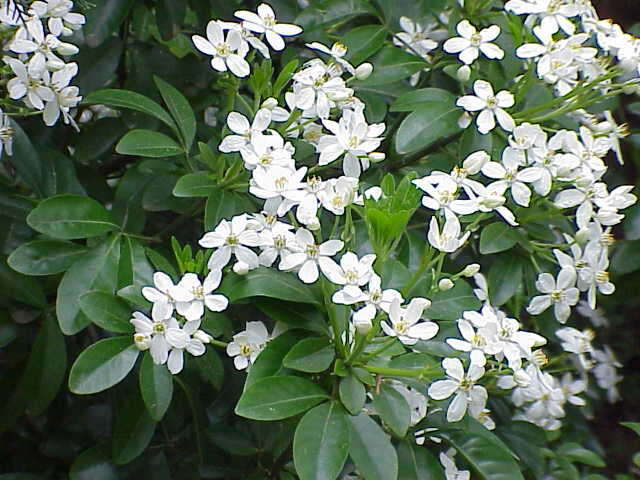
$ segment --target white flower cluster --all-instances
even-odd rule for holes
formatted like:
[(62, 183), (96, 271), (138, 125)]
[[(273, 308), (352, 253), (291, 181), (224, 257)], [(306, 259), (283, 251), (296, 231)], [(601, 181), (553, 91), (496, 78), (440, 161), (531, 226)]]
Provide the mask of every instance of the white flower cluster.
[(23, 101), (27, 107), (42, 111), (45, 124), (52, 127), (62, 115), (64, 123), (77, 127), (70, 110), (77, 106), (81, 99), (78, 87), (70, 85), (73, 78), (77, 73), (78, 69), (76, 62), (66, 63), (65, 58), (77, 54), (79, 49), (73, 44), (63, 41), (60, 37), (69, 36), (76, 30), (80, 29), (85, 22), (84, 15), (72, 11), (74, 5), (71, 0), (39, 0), (33, 2), (25, 12), (17, 2), (0, 2), (0, 23), (16, 31), (11, 39), (2, 48), (17, 55), (3, 57), (3, 62), (9, 66), (15, 75), (6, 85), (10, 98)]

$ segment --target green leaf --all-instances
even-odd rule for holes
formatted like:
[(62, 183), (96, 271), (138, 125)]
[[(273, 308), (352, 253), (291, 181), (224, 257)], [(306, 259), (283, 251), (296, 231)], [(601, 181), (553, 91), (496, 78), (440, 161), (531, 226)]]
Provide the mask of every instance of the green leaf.
[(166, 365), (155, 365), (150, 354), (145, 354), (142, 361), (139, 373), (139, 384), (142, 398), (149, 414), (153, 420), (158, 421), (162, 419), (170, 405), (173, 394), (173, 378)]
[(413, 441), (406, 440), (397, 445), (399, 467), (398, 478), (404, 480), (446, 480), (443, 469), (437, 458), (426, 448), (417, 446)]
[(342, 403), (347, 410), (353, 415), (357, 415), (361, 412), (366, 400), (366, 390), (363, 384), (355, 375), (349, 375), (341, 379), (340, 378), (339, 391), (339, 396)]
[(348, 48), (346, 57), (348, 61), (357, 66), (381, 49), (384, 45), (385, 39), (387, 34), (385, 29), (381, 26), (377, 25), (364, 25), (353, 29), (343, 35), (341, 40)]
[(39, 279), (33, 278), (16, 272), (7, 265), (5, 257), (0, 256), (0, 283), (3, 287), (0, 291), (0, 298), (7, 297), (37, 308), (42, 309), (47, 308), (48, 304), (42, 283)]
[(479, 248), (481, 254), (489, 254), (501, 252), (509, 249), (516, 245), (520, 237), (517, 230), (503, 222), (496, 222), (484, 227), (481, 233)]
[(283, 365), (288, 368), (309, 373), (319, 373), (324, 371), (329, 368), (335, 357), (335, 350), (328, 338), (324, 337), (318, 338), (306, 338), (297, 343), (288, 353), (284, 358)]
[(9, 266), (15, 270), (26, 275), (36, 276), (57, 274), (66, 270), (87, 251), (86, 247), (75, 243), (56, 240), (37, 240), (23, 244), (11, 253), (8, 259)]
[(463, 133), (460, 140), (459, 153), (461, 161), (471, 154), (481, 150), (491, 154), (493, 147), (493, 134), (480, 134), (476, 128), (467, 128)]
[(217, 352), (212, 348), (208, 348), (205, 354), (194, 358), (195, 363), (203, 379), (211, 384), (215, 389), (219, 390), (222, 388), (224, 379), (224, 366)]
[(351, 439), (349, 453), (361, 475), (367, 480), (398, 480), (398, 459), (396, 451), (391, 442), (389, 437), (370, 416), (362, 414), (354, 417), (347, 417), (350, 425)]
[(90, 290), (99, 290), (112, 291), (116, 289), (118, 276), (118, 266), (120, 259), (120, 237), (115, 235), (90, 250), (70, 267), (64, 275), (58, 287), (56, 305), (56, 313), (62, 332), (66, 335), (73, 335), (89, 325), (90, 319), (81, 312), (79, 301), (81, 295)]
[(620, 426), (621, 425), (632, 430), (639, 436), (640, 436), (640, 422), (620, 422)]
[(495, 436), (491, 432), (487, 431), (481, 435), (475, 432), (457, 430), (455, 431), (442, 433), (443, 438), (455, 448), (460, 455), (473, 469), (479, 476), (479, 478), (486, 480), (525, 480), (517, 463), (509, 451), (501, 448), (498, 443), (491, 441), (490, 437)]
[(260, 379), (244, 391), (235, 408), (235, 413), (240, 416), (255, 420), (280, 420), (303, 412), (317, 404), (329, 398), (325, 391), (317, 385), (307, 379), (291, 376), (274, 376)]
[(173, 130), (177, 131), (176, 125), (167, 111), (162, 108), (159, 104), (147, 97), (139, 93), (127, 90), (109, 89), (103, 89), (88, 94), (82, 103), (90, 105), (93, 104), (104, 104), (119, 108), (124, 108), (133, 110), (153, 116), (167, 125)]
[(121, 336), (101, 340), (87, 348), (78, 356), (71, 369), (69, 376), (69, 387), (72, 392), (78, 394), (90, 394), (99, 392), (107, 389), (121, 381), (132, 369), (140, 351), (133, 343), (132, 336)]
[(30, 414), (36, 416), (43, 413), (56, 396), (65, 377), (67, 365), (67, 353), (64, 339), (53, 316), (46, 315), (31, 350), (31, 354), (24, 373), (24, 377), (28, 383), (28, 390), (29, 398), (27, 408)]
[(99, 2), (95, 3), (92, 8), (88, 9), (86, 13), (86, 23), (84, 26), (85, 35), (87, 43), (90, 47), (95, 48), (101, 44), (116, 31), (127, 16), (130, 9), (133, 5), (129, 0), (108, 0), (110, 1)]
[(545, 472), (545, 461), (542, 450), (542, 447), (546, 445), (547, 441), (544, 430), (531, 423), (522, 421), (513, 421), (496, 429), (496, 434), (506, 442), (513, 451), (517, 454), (520, 459), (534, 474), (538, 478), (543, 477)]
[(322, 304), (321, 296), (317, 286), (313, 285), (305, 285), (291, 274), (262, 267), (251, 271), (245, 275), (226, 275), (218, 292), (227, 296), (232, 303), (243, 299), (262, 296), (301, 303)]
[(84, 451), (76, 458), (71, 466), (69, 474), (70, 480), (117, 480), (121, 477), (119, 477), (115, 467), (111, 461), (111, 453), (109, 449), (106, 445), (100, 445), (88, 449)]
[(524, 265), (524, 261), (518, 256), (511, 253), (506, 253), (499, 256), (490, 268), (488, 278), (488, 284), (492, 305), (497, 306), (501, 306), (514, 296), (522, 284), (522, 278)]
[(461, 318), (462, 312), (470, 310), (477, 310), (481, 307), (481, 303), (474, 294), (468, 283), (459, 278), (452, 289), (434, 294), (432, 298), (432, 304), (425, 312), (426, 316), (431, 319), (444, 320), (456, 320)]
[(214, 229), (222, 219), (229, 218), (241, 213), (246, 213), (255, 211), (255, 207), (249, 196), (237, 192), (224, 190), (217, 188), (211, 191), (205, 206), (205, 229), (210, 230)]
[(42, 197), (46, 196), (45, 186), (47, 179), (47, 174), (41, 158), (38, 152), (34, 147), (29, 137), (15, 120), (11, 119), (10, 122), (14, 134), (13, 139), (13, 156), (8, 156), (4, 155), (3, 158), (9, 161), (24, 182), (26, 182), (33, 191), (38, 197)]
[(155, 83), (163, 99), (175, 121), (179, 129), (185, 151), (188, 153), (191, 149), (196, 133), (196, 121), (194, 111), (185, 97), (174, 87), (157, 76), (154, 76)]
[(210, 177), (207, 172), (188, 173), (179, 178), (173, 190), (173, 194), (177, 197), (207, 197), (212, 194), (213, 190), (217, 189), (217, 181)]
[(458, 120), (461, 114), (460, 109), (450, 101), (434, 103), (424, 103), (417, 105), (416, 109), (402, 121), (396, 133), (394, 143), (396, 151), (400, 154), (411, 154), (424, 150), (434, 144), (461, 131), (458, 125)]
[(373, 395), (373, 406), (380, 417), (396, 436), (402, 438), (406, 435), (411, 419), (411, 411), (409, 406), (403, 395), (393, 388), (387, 385), (383, 385), (379, 394)]
[(399, 48), (389, 46), (384, 48), (376, 55), (372, 61), (374, 68), (373, 72), (370, 77), (363, 81), (353, 83), (355, 88), (362, 87), (369, 87), (387, 85), (402, 80), (423, 69), (426, 65), (424, 61), (414, 55), (405, 52)]
[(105, 330), (117, 333), (131, 333), (135, 330), (129, 320), (131, 317), (131, 309), (125, 301), (109, 292), (95, 290), (84, 293), (79, 299), (79, 303), (82, 313), (93, 323)]
[[(147, 447), (155, 431), (156, 424), (150, 416), (140, 396), (135, 392), (122, 397), (116, 403), (114, 410), (114, 421), (112, 437), (112, 456), (114, 463), (120, 465), (129, 463), (140, 455)], [(166, 366), (160, 366), (166, 370)]]
[(413, 112), (420, 103), (439, 103), (454, 104), (457, 98), (451, 93), (445, 90), (437, 88), (424, 88), (422, 89), (413, 90), (398, 97), (390, 107), (390, 111), (395, 112)]
[(255, 302), (256, 306), (271, 319), (275, 321), (282, 322), (293, 328), (308, 330), (320, 335), (329, 335), (329, 329), (323, 313), (313, 306), (309, 304), (305, 304), (288, 302), (263, 297)]
[(120, 228), (115, 223), (110, 213), (97, 201), (89, 197), (64, 194), (52, 197), (42, 201), (27, 217), (27, 222), (32, 229), (55, 238), (68, 240), (73, 239), (87, 238), (101, 235)]
[(116, 152), (120, 154), (155, 158), (175, 156), (184, 153), (183, 149), (170, 137), (162, 133), (149, 130), (137, 129), (129, 132), (120, 140), (116, 146)]
[(283, 367), (283, 360), (285, 356), (296, 343), (304, 336), (304, 332), (297, 330), (289, 330), (269, 341), (266, 346), (257, 358), (249, 370), (244, 387), (245, 390), (262, 378), (269, 377), (281, 374)]
[(579, 462), (594, 467), (602, 468), (606, 466), (606, 464), (600, 456), (593, 452), (584, 448), (580, 445), (574, 442), (568, 442), (563, 444), (556, 450), (557, 454), (573, 462)]
[(312, 409), (303, 416), (296, 429), (293, 444), (293, 454), (296, 471), (301, 480), (335, 480), (340, 473), (346, 460), (349, 448), (349, 427), (344, 410), (337, 402), (327, 402)]

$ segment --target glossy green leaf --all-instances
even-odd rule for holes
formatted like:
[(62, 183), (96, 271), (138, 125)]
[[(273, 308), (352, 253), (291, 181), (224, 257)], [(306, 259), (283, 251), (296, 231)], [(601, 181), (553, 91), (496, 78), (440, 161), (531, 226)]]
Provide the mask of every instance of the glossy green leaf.
[(121, 336), (101, 340), (87, 348), (78, 356), (71, 369), (69, 376), (69, 387), (72, 392), (78, 394), (90, 394), (99, 392), (107, 389), (121, 381), (132, 370), (139, 353), (138, 348), (134, 345), (132, 336)]
[(118, 480), (119, 478), (115, 465), (111, 462), (111, 453), (109, 449), (106, 445), (100, 445), (88, 449), (84, 451), (76, 458), (71, 466), (69, 474), (70, 480)]
[(58, 287), (56, 303), (56, 313), (62, 332), (66, 335), (72, 335), (89, 325), (90, 319), (81, 312), (79, 300), (81, 295), (91, 290), (97, 290), (112, 291), (116, 289), (118, 277), (118, 266), (120, 259), (120, 236), (114, 235), (90, 250), (70, 267), (64, 275)]
[(212, 348), (207, 348), (206, 353), (193, 359), (203, 379), (212, 385), (215, 389), (219, 390), (222, 388), (224, 379), (224, 366), (218, 353)]
[(64, 338), (53, 316), (46, 315), (43, 320), (37, 337), (32, 347), (30, 356), (24, 374), (28, 387), (29, 400), (27, 408), (30, 414), (36, 416), (41, 414), (55, 398), (66, 375), (67, 361), (67, 354)]
[[(158, 77), (154, 76), (155, 83), (162, 97), (177, 125), (180, 133), (185, 150), (189, 152), (195, 138), (196, 130), (196, 122), (195, 115), (191, 106), (183, 94), (170, 84)], [(169, 2), (174, 4), (177, 2)]]
[(640, 422), (620, 422), (620, 425), (630, 429), (635, 432), (639, 437), (640, 435)]
[(442, 434), (445, 439), (472, 468), (479, 477), (484, 480), (524, 480), (518, 464), (509, 451), (499, 447), (499, 444), (491, 441), (488, 437), (495, 436), (488, 431), (481, 435), (477, 433), (468, 431), (458, 430)]
[(13, 140), (13, 156), (3, 156), (3, 159), (7, 159), (11, 164), (24, 182), (26, 182), (38, 197), (42, 197), (46, 196), (46, 184), (48, 172), (39, 153), (34, 147), (29, 137), (15, 120), (9, 120), (14, 133)]
[(491, 154), (493, 147), (493, 134), (480, 134), (476, 128), (466, 128), (463, 133), (460, 140), (459, 151), (461, 161), (471, 154), (481, 150)]
[(387, 33), (383, 26), (376, 25), (364, 25), (353, 29), (343, 35), (341, 39), (342, 43), (348, 47), (347, 54), (347, 60), (354, 65), (358, 65), (379, 51), (383, 47)]
[(212, 190), (208, 198), (205, 207), (205, 230), (211, 230), (215, 228), (222, 219), (228, 219), (240, 213), (247, 213), (255, 211), (256, 209), (250, 198), (246, 195), (237, 192), (224, 190), (216, 188)]
[(173, 394), (173, 378), (166, 365), (155, 365), (150, 354), (145, 354), (141, 363), (139, 374), (139, 383), (141, 395), (148, 412), (153, 420), (158, 421), (162, 419), (170, 405)]
[(27, 222), (34, 230), (52, 237), (66, 240), (92, 237), (102, 235), (110, 231), (119, 229), (109, 212), (97, 201), (89, 197), (65, 194), (49, 198), (41, 202), (27, 217)]
[(283, 359), (294, 345), (304, 337), (304, 332), (300, 330), (289, 330), (269, 341), (254, 363), (249, 370), (244, 386), (245, 390), (259, 380), (263, 378), (282, 374), (283, 366)]
[(308, 411), (301, 419), (296, 429), (293, 444), (293, 455), (296, 471), (301, 480), (335, 480), (341, 471), (348, 455), (350, 431), (345, 412), (337, 402), (326, 402)]
[(212, 178), (205, 172), (197, 172), (195, 173), (190, 173), (180, 177), (173, 190), (173, 195), (180, 197), (207, 197), (212, 194), (213, 190), (217, 189), (217, 181)]
[[(139, 456), (147, 447), (155, 431), (156, 424), (150, 416), (140, 396), (135, 392), (119, 398), (115, 405), (114, 412), (114, 422), (112, 436), (112, 457), (115, 464), (127, 464)], [(161, 367), (166, 370), (166, 365)]]
[(445, 480), (445, 475), (443, 469), (439, 461), (429, 449), (416, 445), (412, 440), (406, 440), (398, 444), (397, 448), (399, 467), (398, 478), (404, 480)]
[(518, 256), (511, 253), (506, 253), (499, 256), (496, 261), (491, 267), (487, 278), (492, 305), (501, 306), (514, 296), (522, 285), (522, 278), (524, 266), (524, 261)]
[(322, 304), (321, 297), (317, 286), (303, 284), (295, 275), (261, 267), (252, 271), (245, 275), (226, 275), (222, 283), (219, 292), (227, 296), (231, 302), (248, 298), (261, 296), (302, 303)]
[(340, 378), (339, 391), (339, 396), (342, 403), (347, 410), (353, 415), (357, 415), (361, 412), (366, 400), (366, 389), (362, 382), (354, 375), (349, 375), (341, 379)]
[(131, 308), (124, 300), (109, 292), (95, 290), (84, 293), (80, 298), (79, 302), (82, 313), (93, 323), (106, 330), (117, 333), (133, 333), (134, 329), (132, 325), (129, 321), (131, 317)]
[(362, 87), (370, 87), (386, 85), (402, 80), (423, 69), (426, 65), (420, 58), (405, 52), (400, 48), (388, 46), (382, 49), (371, 61), (374, 66), (373, 72), (370, 77), (363, 81), (358, 82), (354, 82), (355, 88)]
[(116, 146), (116, 152), (120, 154), (156, 158), (176, 156), (184, 153), (183, 148), (170, 137), (162, 133), (149, 130), (137, 129), (129, 132), (121, 139)]
[(602, 458), (594, 452), (585, 448), (574, 442), (568, 442), (563, 444), (556, 450), (557, 454), (573, 462), (579, 462), (594, 467), (602, 468), (606, 466), (606, 464)]
[(86, 247), (75, 243), (56, 240), (36, 240), (31, 242), (23, 244), (15, 250), (8, 258), (8, 263), (10, 267), (17, 271), (26, 275), (36, 276), (57, 274), (65, 271), (86, 252)]
[(437, 88), (424, 88), (422, 89), (413, 90), (398, 97), (390, 107), (390, 111), (395, 112), (412, 112), (416, 110), (417, 106), (423, 103), (436, 104), (441, 103), (453, 105), (457, 98), (451, 93), (445, 90)]
[(390, 438), (370, 416), (362, 414), (355, 417), (348, 416), (351, 434), (349, 453), (358, 470), (366, 480), (398, 480), (398, 457), (396, 451), (391, 442)]
[(177, 130), (175, 123), (172, 119), (168, 112), (157, 103), (149, 98), (139, 93), (127, 90), (109, 89), (105, 89), (89, 93), (83, 101), (83, 104), (103, 104), (112, 106), (118, 108), (124, 108), (133, 110), (153, 116), (175, 130)]
[(387, 385), (383, 385), (378, 394), (373, 395), (373, 405), (376, 411), (384, 422), (391, 430), (395, 435), (401, 438), (405, 436), (409, 427), (411, 418), (411, 411), (409, 406), (403, 395), (393, 388)]
[(470, 310), (477, 310), (481, 307), (481, 303), (474, 294), (471, 287), (464, 280), (460, 279), (455, 282), (455, 286), (451, 289), (443, 292), (439, 292), (433, 295), (431, 306), (425, 312), (425, 316), (431, 319), (444, 320), (457, 320), (461, 317), (462, 312)]
[(441, 103), (429, 103), (419, 104), (414, 111), (405, 118), (400, 125), (395, 135), (395, 148), (399, 154), (412, 154), (426, 149), (435, 143), (460, 132), (460, 128), (457, 123), (461, 113), (459, 108), (447, 102)]
[(520, 237), (516, 230), (514, 228), (503, 222), (495, 222), (483, 228), (480, 238), (479, 251), (483, 254), (491, 254), (501, 252), (509, 249), (516, 245)]
[(304, 378), (291, 376), (274, 376), (260, 379), (244, 391), (235, 408), (236, 415), (255, 420), (280, 420), (303, 412), (328, 398), (326, 392), (316, 384)]
[(283, 360), (283, 365), (288, 368), (309, 373), (318, 373), (328, 369), (335, 357), (335, 348), (325, 336), (320, 338), (306, 338), (297, 343), (287, 354)]
[(48, 304), (42, 282), (38, 279), (17, 272), (10, 268), (6, 262), (6, 258), (0, 255), (0, 283), (3, 287), (0, 291), (0, 298), (6, 297), (31, 306), (41, 309), (47, 308)]
[(87, 44), (91, 47), (96, 47), (103, 43), (109, 36), (116, 32), (126, 17), (133, 4), (127, 0), (108, 0), (110, 1), (98, 2), (92, 8), (88, 9), (86, 15), (86, 23), (84, 26)]

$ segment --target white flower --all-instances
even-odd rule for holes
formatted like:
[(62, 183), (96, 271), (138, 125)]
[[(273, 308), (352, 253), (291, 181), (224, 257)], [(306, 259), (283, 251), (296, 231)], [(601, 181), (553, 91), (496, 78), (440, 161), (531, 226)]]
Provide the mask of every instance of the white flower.
[(291, 227), (285, 224), (280, 224), (271, 229), (260, 232), (260, 247), (262, 251), (259, 256), (259, 262), (261, 266), (271, 267), (278, 257), (283, 258), (296, 250), (295, 235), (289, 231)]
[(374, 254), (365, 255), (360, 260), (354, 252), (347, 252), (340, 258), (340, 265), (334, 263), (328, 264), (328, 268), (324, 272), (327, 277), (332, 283), (344, 286), (341, 290), (346, 296), (357, 298), (363, 294), (361, 287), (368, 283), (373, 271), (372, 265), (376, 258)]
[(485, 375), (485, 369), (475, 364), (471, 364), (466, 375), (461, 361), (456, 358), (446, 358), (441, 362), (448, 378), (444, 380), (439, 380), (431, 384), (428, 390), (428, 396), (435, 400), (443, 400), (449, 397), (455, 393), (456, 395), (448, 408), (446, 417), (448, 422), (456, 422), (461, 420), (464, 416), (470, 404), (480, 405), (483, 409), (486, 403), (487, 393), (484, 387), (474, 384)]
[(416, 344), (418, 340), (428, 340), (434, 337), (437, 333), (439, 328), (436, 323), (428, 321), (420, 321), (424, 309), (429, 307), (432, 303), (427, 299), (418, 297), (412, 299), (406, 308), (400, 307), (400, 299), (394, 299), (391, 303), (388, 314), (391, 326), (385, 321), (381, 322), (381, 326), (386, 335), (398, 338), (404, 345), (412, 345)]
[[(424, 25), (413, 20), (403, 15), (399, 20), (399, 25), (405, 31), (395, 34), (393, 41), (394, 45), (400, 47), (404, 47), (407, 52), (420, 55), (425, 59), (428, 53), (437, 48), (438, 44), (435, 37), (439, 36), (439, 32), (432, 31), (433, 24)], [(432, 35), (434, 38), (430, 38)]]
[(186, 273), (179, 282), (176, 287), (186, 292), (180, 297), (185, 298), (192, 297), (187, 301), (177, 301), (175, 307), (177, 312), (188, 320), (196, 320), (201, 318), (204, 313), (204, 306), (214, 312), (219, 312), (225, 310), (228, 304), (228, 300), (225, 296), (218, 294), (211, 294), (220, 284), (223, 273), (219, 270), (212, 270), (205, 279), (203, 285), (199, 280), (197, 275), (193, 273)]
[(241, 33), (236, 30), (229, 30), (225, 39), (223, 28), (219, 22), (212, 20), (207, 24), (207, 38), (197, 35), (192, 35), (192, 40), (198, 50), (205, 54), (212, 56), (211, 65), (214, 70), (222, 72), (229, 70), (235, 75), (239, 77), (246, 77), (250, 72), (250, 67), (248, 63), (244, 58), (248, 51), (248, 45), (243, 39)]
[(17, 59), (5, 56), (2, 60), (10, 66), (16, 77), (11, 79), (7, 84), (7, 88), (10, 98), (17, 100), (27, 96), (26, 101), (27, 105), (42, 111), (45, 107), (44, 102), (54, 101), (55, 95), (49, 85), (49, 72), (43, 72), (43, 80), (31, 77), (24, 63)]
[(256, 114), (251, 124), (245, 116), (237, 112), (230, 112), (227, 118), (227, 125), (234, 134), (226, 136), (222, 141), (218, 148), (221, 152), (226, 153), (240, 151), (254, 142), (256, 138), (262, 137), (265, 130), (269, 127), (272, 117), (271, 111), (262, 107)]
[(164, 319), (168, 318), (173, 313), (176, 302), (183, 301), (187, 301), (191, 298), (189, 293), (175, 285), (169, 276), (162, 272), (155, 272), (153, 276), (154, 287), (144, 287), (141, 294), (149, 301), (153, 303), (152, 314), (152, 318)]
[(308, 114), (309, 117), (318, 117), (322, 119), (328, 118), (330, 113), (331, 108), (335, 106), (335, 102), (344, 101), (353, 96), (353, 89), (347, 88), (344, 80), (338, 76), (332, 76), (332, 71), (318, 58), (307, 63), (304, 69), (294, 74), (293, 78), (294, 82), (293, 87), (293, 104), (298, 108), (304, 110), (303, 117)]
[(454, 459), (456, 452), (454, 449), (450, 449), (445, 452), (440, 452), (439, 457), (440, 462), (446, 471), (444, 471), (446, 480), (470, 480), (471, 476), (470, 472), (466, 470), (459, 470), (456, 465)]
[(597, 363), (592, 372), (596, 378), (597, 383), (599, 387), (607, 390), (607, 394), (609, 402), (613, 403), (620, 399), (616, 385), (624, 378), (617, 373), (617, 369), (622, 367), (615, 357), (614, 353), (608, 346), (604, 346), (604, 350), (593, 349), (592, 356)]
[(239, 370), (245, 369), (252, 364), (266, 345), (269, 339), (269, 334), (264, 324), (258, 320), (253, 322), (247, 322), (245, 330), (233, 336), (233, 341), (227, 345), (226, 351), (229, 356), (234, 358), (234, 366)]
[(411, 414), (410, 425), (415, 425), (421, 421), (426, 416), (427, 410), (427, 397), (414, 388), (408, 385), (406, 385), (397, 380), (390, 380), (389, 385), (403, 396), (410, 408)]
[(305, 283), (314, 283), (319, 277), (318, 266), (324, 272), (332, 266), (333, 261), (330, 257), (334, 255), (343, 248), (344, 244), (341, 240), (329, 240), (319, 245), (317, 245), (311, 232), (301, 227), (296, 233), (296, 241), (299, 251), (288, 255), (282, 259), (279, 265), (279, 269), (287, 271), (298, 269), (298, 277)]
[(459, 199), (459, 191), (457, 182), (448, 175), (431, 175), (415, 180), (411, 182), (427, 194), (422, 198), (422, 204), (427, 208), (438, 211), (442, 210), (454, 214), (464, 215), (473, 213), (478, 210), (475, 204), (472, 200)]
[(302, 181), (307, 171), (306, 166), (296, 170), (275, 165), (267, 168), (258, 168), (254, 170), (252, 179), (250, 183), (249, 192), (259, 198), (266, 199), (273, 199), (274, 202), (286, 200), (296, 203), (302, 200), (306, 194), (303, 188)]
[(575, 25), (568, 19), (577, 15), (580, 11), (576, 1), (542, 0), (509, 0), (505, 5), (505, 10), (510, 11), (517, 15), (528, 14), (534, 18), (542, 18), (542, 26), (548, 26), (557, 30), (559, 26), (569, 35), (573, 34), (575, 30)]
[(510, 190), (515, 203), (528, 208), (531, 196), (531, 191), (526, 183), (534, 183), (540, 179), (542, 174), (542, 169), (538, 167), (528, 167), (521, 170), (520, 156), (518, 150), (508, 147), (503, 152), (502, 159), (502, 163), (494, 162), (488, 162), (482, 168), (482, 172), (485, 176), (499, 180), (495, 184)]
[(343, 176), (342, 177), (330, 179), (325, 183), (325, 188), (318, 192), (318, 198), (325, 209), (331, 212), (335, 215), (343, 215), (347, 206), (354, 202), (358, 186), (358, 179), (353, 177)]
[(200, 356), (204, 354), (206, 349), (202, 341), (194, 336), (198, 331), (201, 321), (198, 319), (188, 321), (181, 327), (173, 325), (168, 328), (165, 335), (167, 342), (171, 348), (167, 361), (167, 366), (170, 372), (175, 375), (183, 369), (184, 363), (184, 350), (194, 356)]
[(500, 35), (500, 26), (493, 25), (478, 32), (476, 28), (467, 20), (463, 20), (457, 25), (456, 29), (460, 37), (454, 37), (449, 39), (444, 43), (443, 48), (447, 53), (459, 54), (459, 60), (468, 65), (472, 64), (478, 57), (481, 51), (488, 59), (502, 59), (504, 56), (504, 51), (492, 42)]
[(573, 353), (577, 355), (581, 365), (586, 370), (590, 370), (593, 366), (593, 362), (587, 358), (587, 355), (591, 353), (593, 350), (591, 343), (595, 337), (595, 333), (593, 330), (589, 329), (581, 331), (571, 327), (564, 327), (557, 330), (556, 335), (561, 341), (561, 346), (565, 352)]
[(85, 18), (82, 14), (71, 12), (73, 8), (73, 0), (46, 0), (44, 1), (38, 0), (33, 2), (30, 6), (35, 15), (41, 18), (48, 18), (47, 25), (52, 34), (56, 36), (63, 35), (65, 36), (72, 35), (74, 30), (80, 29), (85, 23)]
[(258, 6), (257, 13), (244, 10), (237, 11), (233, 14), (240, 19), (244, 20), (243, 25), (247, 29), (257, 33), (265, 33), (268, 42), (272, 48), (279, 51), (284, 49), (285, 45), (282, 36), (294, 36), (302, 33), (302, 28), (296, 25), (276, 22), (274, 10), (268, 5), (263, 3)]
[(377, 274), (372, 273), (367, 286), (367, 291), (358, 296), (354, 297), (348, 296), (344, 290), (340, 290), (333, 295), (332, 302), (339, 304), (352, 305), (360, 302), (364, 302), (365, 306), (354, 313), (355, 320), (362, 322), (370, 322), (375, 316), (378, 310), (388, 312), (393, 301), (397, 299), (400, 303), (404, 302), (401, 293), (393, 289), (381, 290), (381, 279)]
[(362, 170), (366, 170), (369, 165), (368, 154), (372, 152), (380, 145), (383, 138), (379, 138), (386, 128), (384, 123), (368, 125), (361, 110), (344, 110), (339, 121), (323, 120), (324, 125), (334, 135), (325, 135), (318, 141), (317, 150), (320, 154), (318, 165), (326, 165), (338, 159), (341, 155), (345, 154), (343, 166), (345, 175), (358, 178)]
[(481, 111), (476, 120), (479, 132), (485, 134), (494, 129), (496, 119), (503, 129), (510, 132), (514, 129), (515, 123), (512, 118), (504, 109), (512, 107), (515, 102), (513, 95), (510, 92), (503, 90), (494, 95), (493, 88), (489, 82), (482, 80), (476, 80), (473, 87), (475, 95), (466, 95), (459, 98), (456, 104), (469, 112)]
[(539, 291), (544, 294), (533, 298), (527, 309), (530, 314), (537, 315), (543, 312), (553, 304), (555, 317), (561, 323), (565, 323), (569, 317), (571, 312), (570, 307), (577, 304), (579, 297), (579, 291), (575, 286), (577, 274), (574, 268), (568, 267), (564, 267), (559, 271), (557, 282), (551, 274), (547, 273), (540, 274), (536, 282), (536, 286)]
[(442, 252), (452, 253), (459, 249), (466, 241), (470, 235), (469, 231), (460, 237), (461, 229), (460, 223), (457, 217), (453, 214), (445, 210), (445, 223), (441, 232), (435, 216), (432, 216), (428, 233), (428, 238), (429, 242), (433, 247)]
[(141, 350), (149, 349), (153, 360), (155, 364), (162, 364), (166, 363), (169, 355), (169, 351), (171, 347), (168, 342), (166, 336), (169, 329), (180, 329), (179, 325), (176, 319), (172, 317), (162, 317), (152, 311), (152, 320), (140, 312), (133, 312), (133, 318), (129, 321), (135, 327), (134, 342)]
[(199, 244), (205, 248), (215, 248), (216, 250), (209, 259), (208, 266), (210, 270), (220, 270), (229, 263), (232, 253), (240, 261), (245, 263), (252, 269), (258, 267), (258, 258), (257, 254), (247, 247), (254, 247), (260, 244), (256, 231), (247, 228), (247, 218), (244, 214), (233, 217), (230, 222), (223, 218), (213, 232), (208, 232), (200, 239)]

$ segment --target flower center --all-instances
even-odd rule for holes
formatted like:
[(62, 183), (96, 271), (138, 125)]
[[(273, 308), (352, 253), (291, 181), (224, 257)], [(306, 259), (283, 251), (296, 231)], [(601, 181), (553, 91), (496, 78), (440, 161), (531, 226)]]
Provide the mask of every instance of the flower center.
[(563, 301), (564, 297), (565, 296), (563, 291), (561, 290), (553, 290), (550, 295), (553, 302), (559, 302)]
[(408, 330), (408, 326), (405, 321), (401, 321), (395, 324), (395, 329), (397, 333), (401, 334), (405, 334)]
[(230, 46), (226, 43), (223, 42), (218, 44), (215, 47), (216, 53), (218, 56), (225, 57), (231, 54), (232, 51)]
[(601, 284), (610, 282), (609, 281), (609, 272), (605, 271), (598, 271), (595, 275), (596, 282)]
[(250, 345), (246, 344), (240, 346), (240, 354), (243, 356), (248, 356), (252, 353), (252, 349)]
[(472, 344), (478, 347), (482, 347), (487, 345), (486, 339), (481, 335), (476, 333), (473, 337), (472, 340)]
[(319, 252), (319, 248), (317, 245), (313, 244), (308, 244), (306, 247), (306, 253), (308, 257), (314, 259), (318, 257)]
[(162, 322), (154, 322), (152, 327), (152, 331), (157, 334), (164, 334), (166, 327), (164, 323)]
[(348, 142), (348, 147), (351, 148), (356, 148), (359, 144), (359, 139), (357, 136), (353, 135), (354, 136), (351, 136)]
[(274, 183), (276, 188), (279, 190), (284, 190), (288, 183), (288, 179), (287, 178), (283, 176), (276, 179)]
[(382, 294), (380, 290), (378, 289), (377, 289), (370, 292), (370, 298), (371, 302), (376, 303), (378, 303), (382, 298)]
[(226, 240), (226, 244), (229, 246), (237, 246), (239, 243), (238, 237), (235, 235), (229, 235)]
[(265, 223), (266, 225), (271, 227), (272, 226), (276, 223), (277, 219), (277, 217), (273, 215), (267, 215), (265, 218)]
[(278, 235), (274, 237), (274, 247), (279, 250), (285, 249), (286, 245), (286, 240), (284, 236), (282, 235)]
[(356, 284), (359, 278), (358, 272), (354, 270), (347, 270), (345, 273), (345, 277), (347, 281), (347, 283), (352, 284)]
[(493, 96), (491, 96), (486, 100), (487, 106), (490, 109), (494, 109), (498, 107), (498, 103), (495, 97)]
[(275, 17), (271, 16), (272, 15), (268, 15), (262, 18), (264, 25), (267, 29), (272, 29), (276, 24), (276, 22)]
[(470, 42), (472, 46), (477, 47), (482, 43), (482, 39), (479, 33), (474, 33), (470, 38)]
[(610, 246), (614, 244), (615, 243), (615, 239), (613, 235), (611, 233), (607, 232), (601, 235), (600, 241), (601, 245), (606, 246)]
[(198, 299), (202, 300), (204, 297), (204, 290), (203, 286), (197, 286), (192, 289), (192, 293), (196, 299)]
[(461, 381), (460, 384), (460, 389), (467, 391), (469, 390), (473, 387), (474, 383), (471, 379), (465, 376)]
[(10, 140), (13, 138), (14, 134), (14, 130), (11, 126), (5, 126), (0, 128), (0, 137), (3, 141)]

